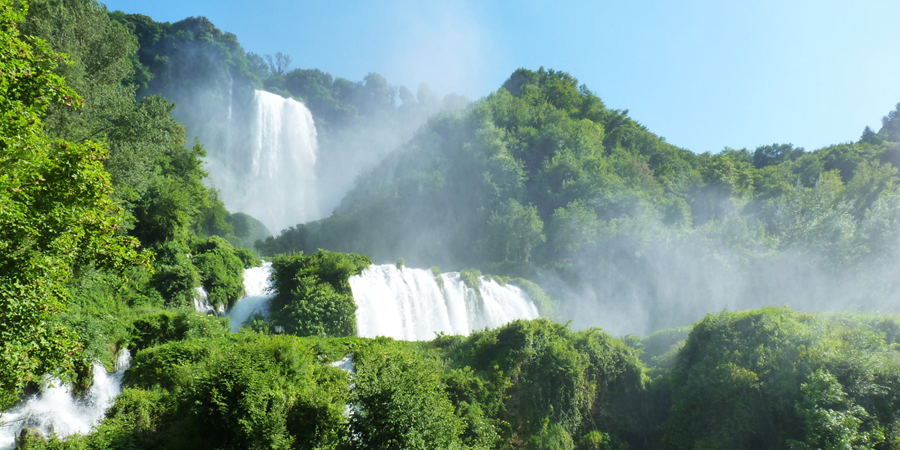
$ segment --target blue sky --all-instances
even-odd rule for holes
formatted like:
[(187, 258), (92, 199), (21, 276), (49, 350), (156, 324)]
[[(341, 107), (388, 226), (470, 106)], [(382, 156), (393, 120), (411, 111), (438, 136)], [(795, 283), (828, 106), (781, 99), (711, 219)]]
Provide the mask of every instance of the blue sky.
[(237, 35), (245, 50), (263, 54), (286, 53), (293, 58), (292, 68), (316, 68), (356, 81), (373, 71), (383, 74), (391, 84), (415, 89), (423, 82), (441, 94), (456, 92), (475, 100), (496, 90), (516, 68), (550, 68), (571, 73), (613, 108), (630, 110), (630, 115), (669, 142), (699, 152), (790, 142), (810, 150), (831, 144), (857, 140), (866, 124), (877, 131), (881, 120), (900, 100), (900, 2), (893, 0), (822, 1), (760, 0), (751, 2), (690, 0), (677, 1), (577, 1), (555, 2), (521, 1), (314, 1), (153, 0), (109, 0), (108, 9), (148, 15), (158, 21), (177, 21), (190, 16), (206, 16), (221, 29)]

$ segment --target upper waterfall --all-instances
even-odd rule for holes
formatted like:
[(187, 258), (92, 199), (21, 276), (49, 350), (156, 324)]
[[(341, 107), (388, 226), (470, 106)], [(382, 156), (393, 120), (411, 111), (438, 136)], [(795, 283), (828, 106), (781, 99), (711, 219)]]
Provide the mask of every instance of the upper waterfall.
[(430, 271), (407, 268), (399, 269), (393, 265), (373, 265), (362, 273), (349, 279), (354, 298), (358, 306), (357, 319), (358, 336), (365, 337), (388, 336), (396, 339), (415, 340), (429, 340), (434, 338), (436, 333), (469, 335), (472, 331), (487, 327), (494, 328), (517, 319), (533, 319), (539, 316), (538, 310), (526, 292), (514, 285), (503, 285), (485, 277), (478, 278), (478, 290), (468, 287), (457, 272), (440, 274), (440, 278)]
[(229, 136), (224, 149), (210, 149), (207, 159), (209, 172), (215, 187), (220, 190), (221, 198), (229, 211), (246, 213), (260, 220), (274, 233), (293, 225), (320, 218), (316, 188), (317, 133), (311, 112), (302, 103), (257, 89), (253, 95), (250, 116), (234, 115), (231, 121), (249, 123), (231, 123), (228, 129)]

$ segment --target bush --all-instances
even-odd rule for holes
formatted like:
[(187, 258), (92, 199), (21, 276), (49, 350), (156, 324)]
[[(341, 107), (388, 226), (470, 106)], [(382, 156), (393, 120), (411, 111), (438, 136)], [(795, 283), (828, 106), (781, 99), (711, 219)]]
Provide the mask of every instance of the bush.
[[(320, 342), (313, 339), (303, 340), (290, 336), (266, 336), (248, 333), (214, 338), (173, 341), (138, 352), (125, 380), (130, 389), (125, 391), (126, 397), (110, 410), (109, 417), (89, 439), (100, 439), (126, 418), (132, 431), (138, 431), (144, 435), (143, 445), (123, 446), (96, 445), (89, 448), (196, 448), (205, 449), (334, 448), (347, 437), (348, 423), (344, 414), (349, 400), (349, 380), (344, 372), (327, 364), (318, 357), (322, 354), (346, 353), (346, 342)], [(165, 406), (156, 406), (146, 401), (156, 397)]]
[(463, 431), (463, 421), (457, 416), (440, 379), (439, 367), (433, 362), (413, 353), (396, 348), (374, 347), (356, 354), (357, 371), (353, 393), (357, 410), (351, 418), (352, 443), (355, 448), (372, 449), (418, 449), (422, 450), (458, 448), (460, 435)]
[(497, 329), (474, 333), (461, 343), (439, 338), (433, 344), (447, 347), (448, 358), (463, 369), (451, 370), (445, 379), (454, 402), (480, 405), (486, 416), (499, 420), (497, 429), (506, 430), (502, 437), (509, 442), (526, 442), (533, 448), (570, 448), (585, 435), (597, 429), (624, 438), (638, 436), (644, 424), (640, 408), (636, 407), (634, 399), (642, 394), (646, 380), (636, 351), (622, 342), (596, 330), (573, 332), (563, 325), (544, 319), (530, 321), (516, 321)]
[(157, 313), (140, 316), (132, 322), (130, 337), (128, 345), (134, 352), (171, 341), (210, 337), (220, 337), (228, 334), (229, 330), (226, 326), (226, 319), (192, 312), (183, 312), (179, 313), (165, 311)]
[(260, 267), (262, 264), (262, 260), (260, 259), (255, 251), (248, 248), (234, 247), (234, 252), (237, 257), (241, 260), (245, 269), (256, 267)]
[(210, 303), (223, 305), (227, 308), (231, 308), (236, 301), (244, 294), (243, 273), (245, 262), (240, 258), (231, 244), (221, 237), (213, 236), (195, 246), (195, 252), (193, 258), (193, 263), (199, 273), (203, 287), (207, 291)]
[(276, 294), (272, 301), (272, 324), (284, 327), (285, 332), (302, 336), (354, 336), (356, 332), (356, 305), (348, 281), (349, 277), (360, 273), (372, 263), (366, 256), (351, 254), (344, 254), (319, 250), (316, 254), (305, 257), (302, 253), (276, 256), (273, 261), (273, 284)]
[(663, 443), (670, 448), (784, 448), (790, 443), (791, 448), (871, 448), (883, 441), (895, 422), (895, 407), (900, 398), (895, 385), (900, 368), (900, 357), (881, 331), (874, 331), (864, 324), (839, 317), (831, 318), (776, 308), (769, 308), (757, 311), (710, 315), (694, 326), (666, 381), (672, 401), (663, 429)]
[(190, 250), (185, 244), (179, 241), (168, 241), (161, 243), (154, 247), (156, 254), (156, 259), (153, 264), (154, 273), (149, 283), (166, 299), (166, 306), (187, 306), (192, 305), (195, 287), (200, 285), (201, 281), (199, 272), (189, 257)]

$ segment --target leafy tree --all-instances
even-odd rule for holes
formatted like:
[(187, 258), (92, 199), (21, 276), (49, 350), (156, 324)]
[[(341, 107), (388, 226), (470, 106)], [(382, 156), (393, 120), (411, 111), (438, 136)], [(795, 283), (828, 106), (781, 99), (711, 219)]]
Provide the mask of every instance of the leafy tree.
[(543, 229), (543, 223), (538, 215), (535, 207), (525, 207), (513, 199), (510, 199), (504, 212), (500, 214), (494, 212), (488, 222), (489, 232), (488, 238), (493, 248), (493, 253), (498, 260), (527, 261), (531, 259), (532, 250), (546, 240), (546, 236), (542, 233)]
[(305, 257), (302, 253), (280, 255), (273, 259), (273, 285), (276, 296), (271, 300), (272, 320), (275, 325), (283, 326), (287, 333), (303, 336), (352, 336), (356, 334), (356, 306), (348, 280), (352, 276), (358, 274), (372, 263), (365, 255), (343, 254), (321, 250), (317, 253)]
[(422, 450), (439, 448), (450, 449), (460, 447), (459, 437), (463, 430), (463, 425), (447, 395), (434, 362), (426, 360), (415, 354), (386, 347), (360, 354), (357, 358), (357, 371), (353, 393), (357, 410), (351, 418), (351, 432), (354, 438), (351, 442), (355, 448), (402, 449), (417, 449)]
[(213, 236), (195, 246), (192, 261), (200, 276), (200, 280), (209, 297), (210, 303), (222, 305), (226, 308), (231, 308), (244, 294), (243, 276), (244, 264), (230, 243), (221, 237)]
[(274, 56), (268, 55), (265, 57), (268, 64), (270, 73), (278, 75), (284, 75), (288, 70), (290, 68), (291, 60), (290, 56), (282, 53), (278, 51)]
[(122, 211), (112, 202), (109, 176), (103, 169), (102, 162), (108, 155), (105, 145), (93, 142), (75, 143), (51, 139), (44, 133), (42, 121), (51, 105), (81, 106), (81, 98), (54, 72), (61, 56), (55, 53), (40, 39), (22, 37), (18, 29), (27, 11), (26, 3), (6, 0), (0, 4), (0, 72), (0, 362), (0, 408), (6, 407), (16, 399), (22, 387), (44, 373), (71, 371), (73, 358), (78, 349), (72, 333), (59, 325), (58, 316), (68, 298), (64, 286), (74, 266), (92, 263), (120, 269), (143, 260), (136, 255), (137, 241), (117, 234), (123, 223)]
[(777, 165), (787, 161), (793, 161), (804, 155), (805, 152), (803, 148), (796, 148), (791, 144), (779, 144), (775, 144), (757, 147), (754, 152), (752, 158), (752, 162), (755, 167), (759, 169), (771, 165)]

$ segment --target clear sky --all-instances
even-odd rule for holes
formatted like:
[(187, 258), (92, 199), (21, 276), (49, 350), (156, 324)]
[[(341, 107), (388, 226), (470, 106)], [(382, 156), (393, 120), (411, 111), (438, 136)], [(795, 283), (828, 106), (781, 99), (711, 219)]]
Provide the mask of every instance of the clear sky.
[(810, 150), (831, 144), (857, 140), (867, 124), (877, 131), (881, 120), (900, 100), (900, 0), (811, 1), (777, 0), (736, 1), (728, 0), (505, 1), (463, 0), (310, 1), (158, 0), (108, 0), (108, 9), (147, 15), (158, 21), (174, 22), (190, 16), (205, 16), (224, 31), (235, 33), (245, 50), (265, 55), (280, 51), (292, 57), (292, 68), (317, 68), (358, 82), (369, 72), (382, 73), (393, 86), (405, 85), (414, 91), (423, 82), (441, 94), (456, 92), (474, 100), (495, 91), (516, 68), (549, 68), (569, 72), (605, 101), (607, 107), (630, 110), (631, 116), (671, 143), (698, 152), (789, 142)]

